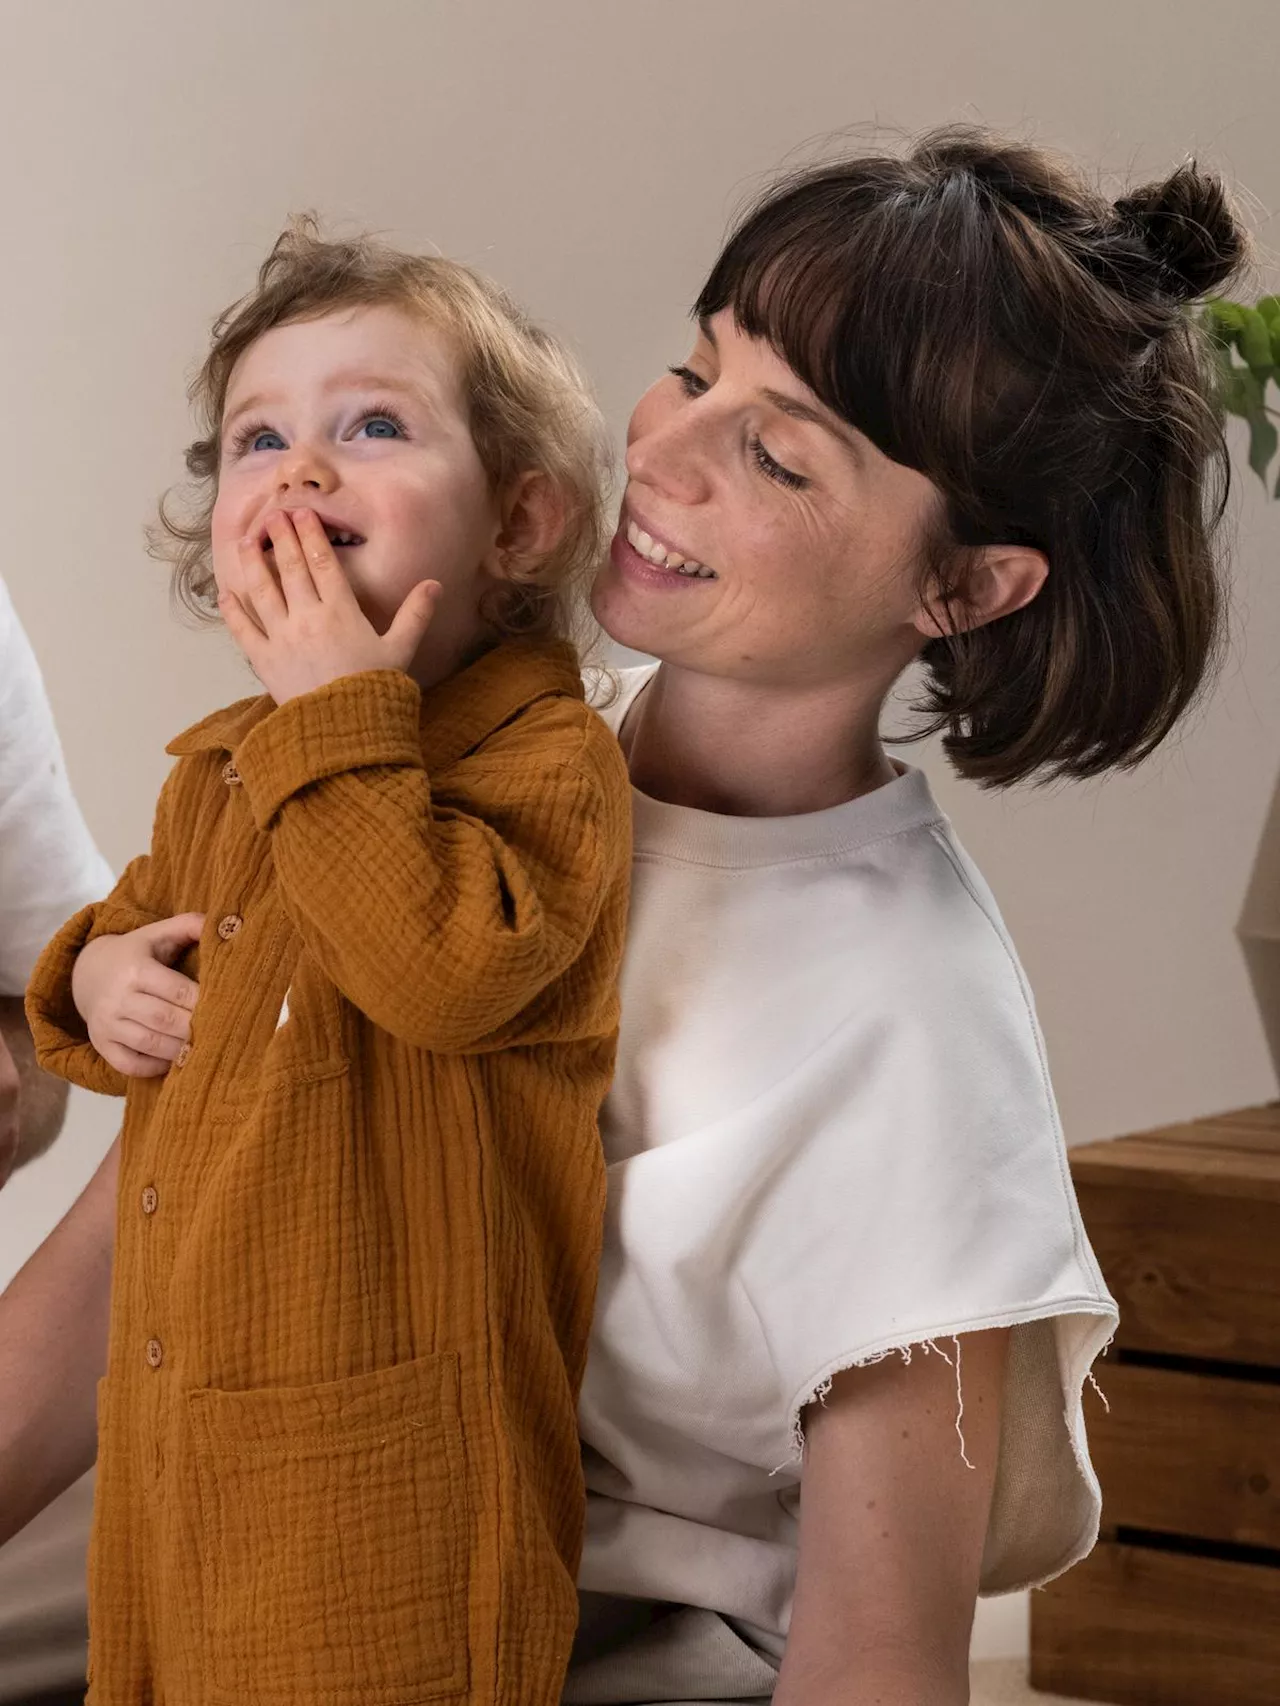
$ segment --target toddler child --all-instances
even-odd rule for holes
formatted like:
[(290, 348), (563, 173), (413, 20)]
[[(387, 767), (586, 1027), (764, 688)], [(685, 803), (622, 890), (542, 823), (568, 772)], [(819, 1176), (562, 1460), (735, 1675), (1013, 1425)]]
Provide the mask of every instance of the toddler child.
[(553, 1706), (571, 1647), (584, 1502), (575, 1419), (596, 1278), (605, 1184), (596, 1117), (613, 1065), (629, 861), (629, 783), (615, 740), (585, 703), (567, 626), (574, 582), (598, 550), (603, 456), (598, 419), (567, 357), (494, 287), (463, 267), (362, 242), (324, 241), (305, 220), (285, 231), (251, 292), (220, 319), (193, 393), (207, 430), (187, 454), (200, 502), (187, 520), (161, 511), (184, 599), (222, 617), (266, 692), (208, 716), (173, 742), (150, 853), (133, 861), (110, 897), (76, 915), (43, 954), (27, 1000), (43, 1066), (87, 1088), (125, 1096), (108, 1371), (99, 1392), (99, 1474), (90, 1567), (91, 1698), (98, 1706), (455, 1701)]

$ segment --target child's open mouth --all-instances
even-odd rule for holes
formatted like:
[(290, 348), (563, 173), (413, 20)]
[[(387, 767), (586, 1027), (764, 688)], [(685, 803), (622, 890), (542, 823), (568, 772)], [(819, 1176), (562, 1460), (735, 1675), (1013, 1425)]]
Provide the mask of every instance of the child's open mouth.
[[(361, 547), (367, 542), (365, 537), (359, 533), (330, 522), (323, 517), (319, 517), (324, 527), (326, 536), (330, 545), (339, 550)], [(260, 543), (265, 554), (273, 553), (274, 547), (268, 534), (264, 530)]]

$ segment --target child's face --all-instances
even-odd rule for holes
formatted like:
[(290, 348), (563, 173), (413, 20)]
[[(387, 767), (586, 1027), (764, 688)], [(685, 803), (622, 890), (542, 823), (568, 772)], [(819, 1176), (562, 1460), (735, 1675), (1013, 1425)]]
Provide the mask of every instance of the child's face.
[(364, 612), (379, 632), (385, 631), (410, 588), (429, 578), (444, 588), (413, 674), (438, 678), (456, 668), (485, 631), (478, 608), (482, 594), (500, 577), (501, 509), (472, 441), (457, 356), (448, 338), (421, 319), (394, 307), (351, 308), (271, 329), (244, 353), (233, 372), (224, 410), (219, 485), (212, 516), (213, 567), (220, 591), (239, 590), (239, 542), (248, 535), (266, 539), (263, 523), (272, 510), (313, 509), (321, 519)]

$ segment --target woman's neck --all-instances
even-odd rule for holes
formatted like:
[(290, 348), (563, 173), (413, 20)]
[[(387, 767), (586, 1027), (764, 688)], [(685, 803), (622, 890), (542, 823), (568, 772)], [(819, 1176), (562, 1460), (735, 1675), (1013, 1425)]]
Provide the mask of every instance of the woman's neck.
[(847, 802), (894, 779), (895, 773), (877, 733), (884, 694), (842, 685), (837, 689), (775, 689), (696, 674), (664, 663), (646, 685), (625, 718), (621, 734), (634, 785), (643, 793), (667, 803), (733, 816), (786, 816), (821, 810)]

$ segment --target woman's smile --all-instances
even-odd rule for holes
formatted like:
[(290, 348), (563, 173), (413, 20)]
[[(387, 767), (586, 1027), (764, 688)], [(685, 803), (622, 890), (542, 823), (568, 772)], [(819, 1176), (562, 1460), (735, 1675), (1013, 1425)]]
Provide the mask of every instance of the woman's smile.
[(626, 517), (624, 525), (626, 539), (636, 552), (657, 568), (678, 573), (689, 578), (715, 579), (715, 572), (705, 564), (666, 543), (639, 523), (634, 517)]
[(707, 585), (718, 578), (715, 571), (646, 528), (625, 506), (610, 549), (610, 561), (619, 575), (641, 584), (666, 590)]

